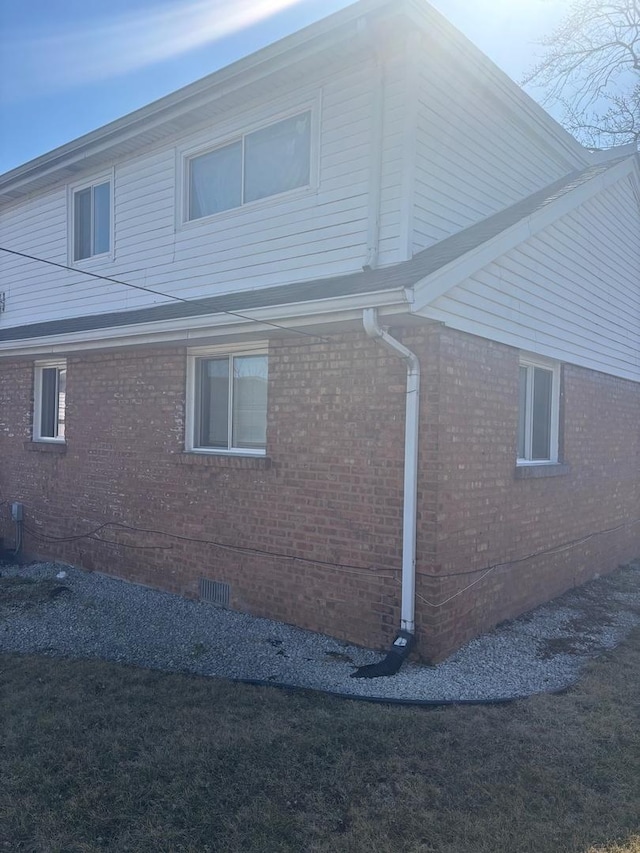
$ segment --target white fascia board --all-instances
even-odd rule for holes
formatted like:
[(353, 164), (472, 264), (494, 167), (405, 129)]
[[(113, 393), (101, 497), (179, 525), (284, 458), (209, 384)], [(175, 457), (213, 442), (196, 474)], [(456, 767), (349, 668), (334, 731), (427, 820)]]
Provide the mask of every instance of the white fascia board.
[(242, 316), (224, 313), (105, 328), (10, 341), (0, 344), (0, 358), (39, 355), (50, 355), (87, 350), (177, 342), (189, 343), (218, 336), (243, 336), (260, 334), (263, 338), (281, 329), (295, 334), (295, 330), (326, 323), (341, 323), (361, 319), (363, 307), (379, 307), (384, 314), (409, 313), (408, 293), (403, 289), (360, 295), (354, 295), (298, 304), (283, 305), (256, 309), (249, 309), (239, 312)]
[(517, 115), (530, 130), (543, 142), (545, 136), (552, 136), (564, 149), (567, 162), (571, 167), (578, 156), (585, 166), (592, 162), (590, 150), (586, 148), (576, 139), (523, 89), (513, 80), (434, 6), (425, 4), (420, 0), (409, 0), (408, 14), (419, 29), (439, 30), (445, 42), (454, 45), (477, 69), (486, 80), (488, 88), (495, 93), (496, 98), (517, 111)]
[(201, 104), (210, 102), (252, 83), (282, 68), (308, 58), (314, 54), (335, 45), (338, 38), (348, 39), (363, 33), (363, 20), (378, 9), (390, 5), (389, 0), (362, 0), (328, 16), (157, 100), (5, 173), (0, 175), (0, 195), (23, 188), (34, 179), (58, 172), (82, 162), (87, 156), (109, 151), (113, 145), (135, 137), (142, 132), (155, 128), (193, 111)]
[(628, 175), (639, 173), (636, 158), (632, 157), (611, 168), (538, 210), (528, 217), (520, 221), (426, 277), (417, 282), (414, 287), (415, 295), (412, 312), (419, 313), (438, 298), (501, 256), (547, 227), (592, 197)]

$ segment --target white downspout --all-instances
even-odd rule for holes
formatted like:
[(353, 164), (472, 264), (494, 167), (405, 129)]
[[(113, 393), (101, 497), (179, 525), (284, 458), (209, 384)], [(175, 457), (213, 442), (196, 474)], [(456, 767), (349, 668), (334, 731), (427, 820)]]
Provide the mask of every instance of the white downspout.
[(363, 312), (363, 326), (368, 336), (376, 340), (405, 361), (407, 370), (405, 420), (404, 469), (402, 576), (401, 630), (413, 635), (415, 631), (415, 584), (417, 508), (418, 452), (419, 417), (420, 365), (416, 355), (380, 327), (376, 308), (365, 308)]

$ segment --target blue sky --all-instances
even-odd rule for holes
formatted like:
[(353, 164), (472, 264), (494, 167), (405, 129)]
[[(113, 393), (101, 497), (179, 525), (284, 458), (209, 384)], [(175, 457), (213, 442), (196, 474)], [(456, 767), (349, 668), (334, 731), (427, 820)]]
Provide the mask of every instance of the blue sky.
[[(0, 174), (129, 112), (350, 4), (350, 0), (63, 0), (0, 0)], [(519, 79), (535, 57), (534, 41), (554, 27), (566, 6), (566, 0), (431, 0), (433, 4), (513, 78)]]

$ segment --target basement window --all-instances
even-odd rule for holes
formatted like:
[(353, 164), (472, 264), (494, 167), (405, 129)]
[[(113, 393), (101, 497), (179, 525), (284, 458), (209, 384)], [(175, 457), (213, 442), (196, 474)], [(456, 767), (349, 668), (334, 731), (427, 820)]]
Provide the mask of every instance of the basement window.
[(517, 446), (517, 464), (522, 465), (531, 464), (558, 463), (560, 367), (557, 362), (521, 357), (519, 369), (519, 412)]
[(266, 451), (268, 361), (266, 351), (200, 352), (189, 356), (188, 375), (187, 450), (203, 452), (251, 455), (264, 455)]
[(66, 388), (67, 369), (66, 361), (45, 361), (35, 363), (34, 384), (34, 399), (33, 440), (48, 442), (65, 442)]

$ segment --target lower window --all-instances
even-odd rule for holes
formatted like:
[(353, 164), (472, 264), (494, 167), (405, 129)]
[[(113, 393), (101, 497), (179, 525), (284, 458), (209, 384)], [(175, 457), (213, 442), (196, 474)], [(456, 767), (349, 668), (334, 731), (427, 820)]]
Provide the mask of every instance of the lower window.
[(518, 463), (547, 462), (558, 462), (559, 398), (560, 372), (558, 363), (521, 358), (519, 372), (519, 415), (517, 449)]
[(63, 442), (65, 438), (66, 390), (66, 379), (67, 369), (65, 361), (47, 361), (45, 362), (36, 362), (34, 380), (34, 406), (33, 437), (34, 441), (56, 441)]
[(245, 352), (221, 353), (213, 352), (190, 356), (189, 373), (190, 394), (187, 431), (187, 450), (194, 450), (264, 454), (266, 446), (267, 391), (268, 369), (266, 352)]

